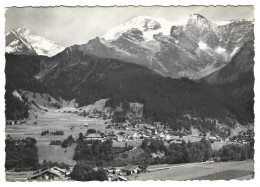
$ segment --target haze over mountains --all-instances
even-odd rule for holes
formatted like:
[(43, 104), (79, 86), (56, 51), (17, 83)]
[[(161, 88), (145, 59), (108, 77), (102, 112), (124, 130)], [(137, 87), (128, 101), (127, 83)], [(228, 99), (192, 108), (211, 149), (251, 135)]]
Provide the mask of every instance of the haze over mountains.
[(100, 99), (109, 98), (111, 106), (118, 106), (123, 101), (144, 103), (144, 117), (162, 121), (175, 121), (184, 114), (189, 114), (205, 118), (209, 117), (226, 121), (233, 119), (245, 124), (253, 121), (253, 99), (254, 95), (253, 91), (254, 79), (253, 75), (254, 59), (254, 21), (240, 20), (235, 20), (220, 24), (212, 23), (200, 14), (192, 14), (186, 25), (181, 26), (160, 18), (155, 18), (144, 16), (137, 17), (110, 30), (101, 38), (96, 38), (83, 45), (75, 45), (64, 49), (57, 43), (32, 35), (29, 30), (24, 28), (9, 32), (6, 36), (6, 52), (12, 54), (6, 54), (7, 96), (11, 98), (10, 93), (19, 89), (41, 93), (47, 93), (58, 99), (70, 100), (75, 99), (82, 106), (92, 103)]

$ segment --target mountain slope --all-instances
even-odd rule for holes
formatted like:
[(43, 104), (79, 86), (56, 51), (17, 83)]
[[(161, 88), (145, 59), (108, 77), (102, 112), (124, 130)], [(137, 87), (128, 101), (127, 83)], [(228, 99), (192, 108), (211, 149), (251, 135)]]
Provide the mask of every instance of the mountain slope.
[(234, 81), (235, 80), (239, 78), (241, 74), (244, 74), (248, 72), (253, 70), (254, 64), (254, 41), (249, 41), (244, 44), (244, 45), (231, 60), (230, 63), (212, 73), (207, 76), (206, 76), (201, 80), (205, 80), (210, 83), (214, 83), (221, 84)]
[(115, 106), (124, 100), (130, 102), (138, 102), (144, 104), (144, 115), (146, 119), (150, 119), (167, 122), (172, 121), (177, 117), (187, 113), (196, 116), (218, 118), (223, 120), (232, 119), (239, 119), (242, 124), (248, 120), (244, 116), (244, 110), (241, 106), (237, 105), (237, 101), (232, 98), (228, 94), (215, 92), (214, 88), (208, 85), (197, 83), (187, 79), (174, 79), (164, 77), (144, 67), (115, 59), (102, 58), (91, 55), (84, 54), (84, 51), (79, 50), (79, 46), (73, 46), (65, 50), (52, 58), (45, 58), (42, 60), (46, 66), (34, 75), (40, 81), (50, 90), (53, 90), (60, 97), (66, 100), (76, 99), (80, 106), (84, 106), (104, 98), (109, 98), (111, 103)]
[(104, 58), (112, 58), (138, 64), (146, 67), (164, 76), (176, 77), (188, 77), (194, 79), (199, 79), (226, 65), (237, 51), (248, 41), (253, 39), (253, 22), (244, 20), (231, 21), (224, 25), (218, 25), (211, 22), (201, 15), (197, 14), (192, 14), (185, 26), (177, 26), (173, 23), (163, 19), (144, 16), (134, 18), (108, 31), (103, 38), (97, 38), (92, 40), (85, 44), (77, 47), (85, 54), (92, 55)]
[(6, 86), (5, 84), (6, 89), (12, 93), (15, 90), (20, 90), (18, 89), (40, 93), (47, 93), (58, 98), (55, 94), (55, 90), (51, 90), (47, 88), (44, 84), (35, 78), (34, 75), (38, 73), (46, 67), (48, 66), (48, 57), (40, 56), (17, 55), (15, 55), (11, 54), (7, 54), (5, 55), (6, 61), (5, 71), (6, 79)]
[(17, 54), (30, 55), (34, 55), (53, 56), (60, 52), (64, 50), (64, 48), (60, 46), (57, 42), (51, 41), (42, 37), (33, 35), (27, 28), (18, 28), (20, 29), (10, 31), (10, 32), (6, 34), (6, 52), (8, 53)]
[(255, 122), (254, 121), (254, 41), (248, 41), (244, 45), (231, 60), (230, 63), (223, 67), (210, 74), (202, 79), (201, 80), (209, 83), (219, 91), (227, 93), (235, 99), (236, 99), (240, 106), (242, 106), (246, 110), (245, 114), (251, 123)]

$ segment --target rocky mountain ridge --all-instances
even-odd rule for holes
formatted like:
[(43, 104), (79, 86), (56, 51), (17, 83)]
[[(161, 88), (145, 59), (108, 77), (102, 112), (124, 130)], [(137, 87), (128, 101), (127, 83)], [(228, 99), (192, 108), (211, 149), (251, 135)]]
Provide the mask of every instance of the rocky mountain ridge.
[(6, 35), (6, 48), (5, 48), (7, 53), (17, 54), (30, 55), (39, 55), (51, 57), (64, 50), (64, 46), (63, 48), (59, 43), (52, 41), (49, 40), (42, 37), (33, 35), (30, 30), (24, 27), (16, 30), (12, 30), (8, 33)]

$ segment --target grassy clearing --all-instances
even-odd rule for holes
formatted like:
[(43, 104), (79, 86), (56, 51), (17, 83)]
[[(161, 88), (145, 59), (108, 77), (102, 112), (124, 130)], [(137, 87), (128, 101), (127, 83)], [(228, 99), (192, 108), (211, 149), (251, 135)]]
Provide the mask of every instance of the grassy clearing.
[(200, 177), (191, 179), (192, 180), (230, 180), (238, 178), (249, 175), (251, 175), (253, 179), (254, 172), (252, 171), (236, 170), (227, 170), (225, 171), (219, 172), (205, 176)]
[(39, 162), (42, 163), (43, 161), (44, 160), (61, 163), (62, 162), (66, 163), (67, 164), (74, 164), (76, 163), (73, 159), (76, 144), (72, 144), (72, 145), (66, 148), (62, 148), (61, 146), (57, 145), (49, 145), (49, 142), (40, 142), (38, 143), (37, 143), (39, 158)]
[(17, 182), (23, 182), (28, 181), (28, 177), (34, 172), (31, 171), (28, 171), (24, 172), (6, 172), (6, 181), (13, 182), (19, 181)]
[[(247, 176), (249, 174), (248, 173), (252, 175), (254, 171), (254, 164), (253, 160), (247, 160), (245, 161), (241, 161), (223, 162), (203, 163), (199, 163), (194, 165), (190, 164), (181, 164), (173, 165), (170, 169), (151, 172), (143, 173), (137, 175), (133, 175), (128, 177), (129, 180), (138, 180), (142, 181), (153, 180), (173, 180), (177, 181), (196, 180), (207, 180), (202, 178), (209, 175), (212, 175), (227, 171), (238, 171), (239, 175), (240, 176), (234, 175), (230, 175), (230, 178), (234, 179), (239, 178), (243, 176)], [(215, 180), (221, 180), (219, 179), (212, 179)], [(152, 167), (157, 167), (157, 165), (156, 165)]]

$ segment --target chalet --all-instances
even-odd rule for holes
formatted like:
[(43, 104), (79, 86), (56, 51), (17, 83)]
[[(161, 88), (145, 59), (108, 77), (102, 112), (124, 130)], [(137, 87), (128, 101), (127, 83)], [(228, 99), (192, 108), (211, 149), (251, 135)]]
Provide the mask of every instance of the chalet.
[(45, 167), (47, 168), (43, 168), (33, 173), (29, 178), (31, 180), (64, 180), (68, 179), (68, 175), (71, 173), (68, 173), (66, 169), (62, 169), (55, 166), (51, 168)]
[(116, 138), (117, 138), (115, 133), (113, 132), (111, 132), (107, 134), (107, 138), (111, 140), (116, 140)]
[(129, 165), (125, 166), (122, 170), (122, 172), (126, 174), (126, 175), (130, 175), (140, 173), (141, 171), (141, 170), (140, 166), (136, 165)]
[(113, 182), (114, 181), (126, 181), (128, 180), (124, 177), (119, 175), (114, 175), (116, 176), (111, 176), (111, 179), (109, 176), (109, 181)]
[(175, 143), (179, 144), (182, 143), (182, 139), (172, 139), (174, 140), (169, 140), (168, 144), (169, 143)]
[(6, 125), (14, 125), (16, 123), (12, 120), (6, 120)]
[(143, 138), (150, 138), (150, 136), (147, 132), (147, 134), (143, 134)]
[(103, 141), (103, 137), (98, 133), (92, 133), (90, 134), (89, 134), (84, 137), (86, 141), (87, 140), (98, 140)]
[(112, 174), (116, 174), (120, 172), (121, 171), (120, 168), (110, 167), (105, 168), (103, 169), (108, 173)]
[(132, 139), (135, 140), (139, 139), (140, 135), (139, 133), (136, 133), (132, 135)]
[(121, 133), (116, 134), (116, 140), (119, 141), (124, 141), (126, 138), (126, 134), (123, 132), (119, 132)]
[(14, 139), (9, 135), (7, 135), (6, 138), (6, 140), (10, 140), (10, 141)]
[(171, 135), (169, 134), (165, 134), (165, 140), (170, 140), (171, 139)]
[(50, 131), (48, 130), (44, 131), (41, 133), (41, 136), (45, 136), (50, 134)]
[(56, 166), (52, 167), (52, 169), (56, 171), (57, 171), (63, 176), (69, 176), (71, 171), (72, 170), (63, 169)]

